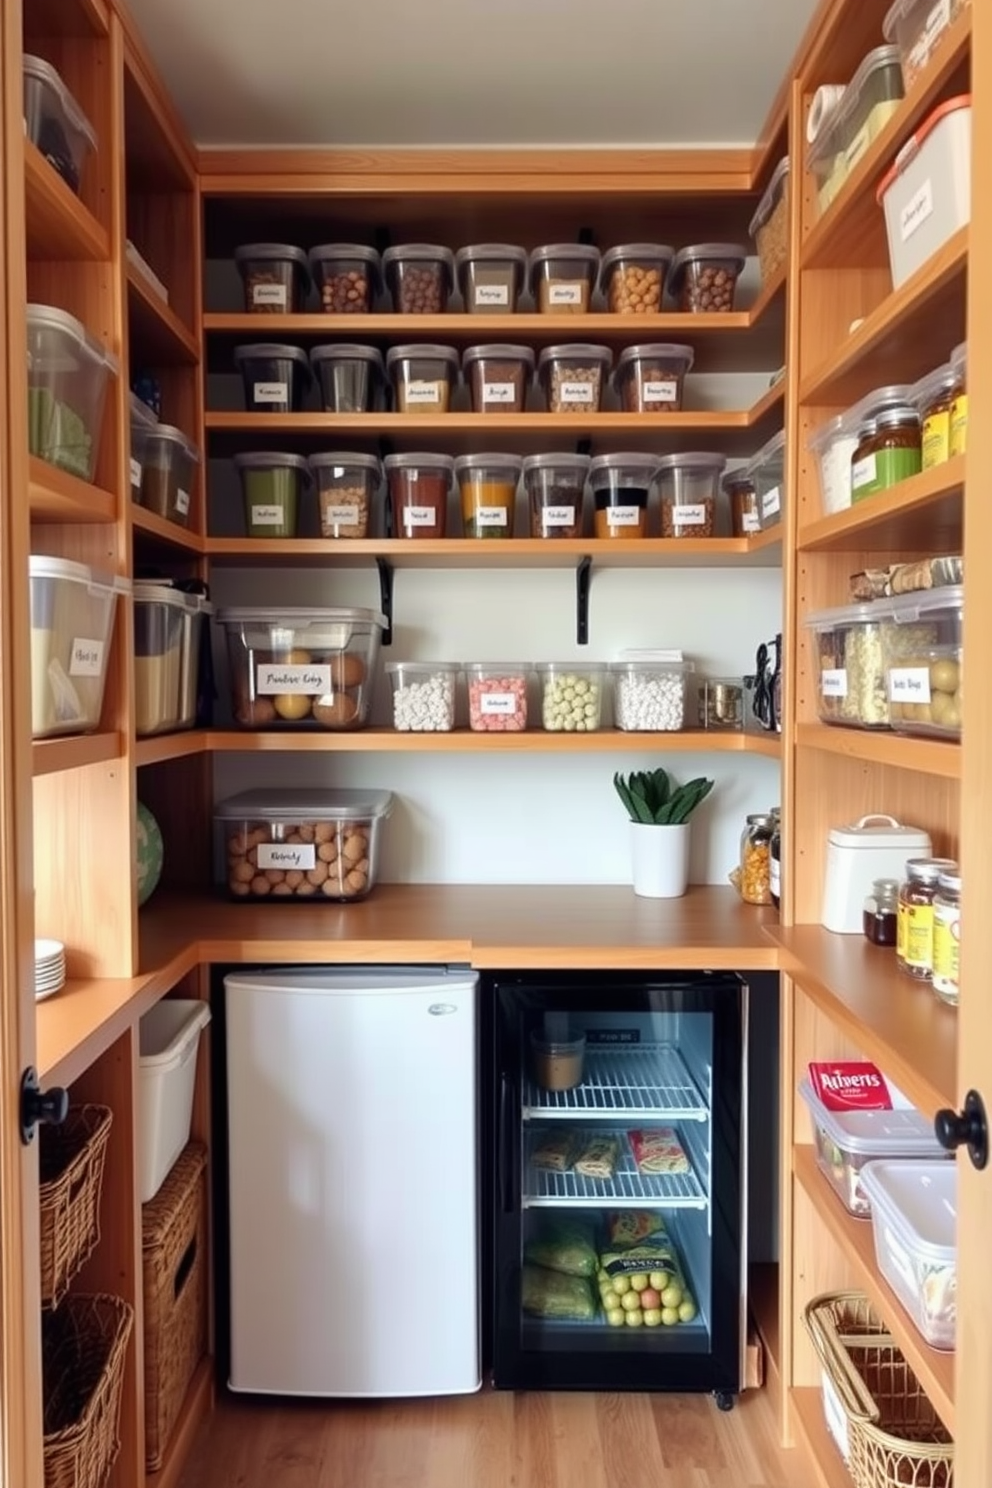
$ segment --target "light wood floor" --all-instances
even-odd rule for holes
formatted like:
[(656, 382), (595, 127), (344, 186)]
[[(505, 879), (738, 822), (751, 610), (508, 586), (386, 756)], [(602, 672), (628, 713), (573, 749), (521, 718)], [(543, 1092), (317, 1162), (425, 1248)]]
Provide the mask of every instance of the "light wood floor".
[(274, 1406), (224, 1399), (201, 1431), (179, 1488), (813, 1488), (803, 1457), (778, 1448), (769, 1398), (762, 1392), (743, 1395), (730, 1413), (720, 1413), (710, 1397), (636, 1394), (516, 1394), (486, 1390), (481, 1395), (434, 1401), (391, 1402), (360, 1405), (293, 1403)]

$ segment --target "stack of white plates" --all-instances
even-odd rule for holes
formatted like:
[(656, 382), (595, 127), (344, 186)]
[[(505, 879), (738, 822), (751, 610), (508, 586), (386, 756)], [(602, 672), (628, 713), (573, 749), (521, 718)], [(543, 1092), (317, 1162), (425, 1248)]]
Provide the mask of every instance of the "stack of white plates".
[(35, 944), (35, 990), (36, 1000), (42, 1000), (58, 992), (64, 984), (66, 979), (65, 958), (65, 948), (62, 942), (50, 939), (36, 939)]

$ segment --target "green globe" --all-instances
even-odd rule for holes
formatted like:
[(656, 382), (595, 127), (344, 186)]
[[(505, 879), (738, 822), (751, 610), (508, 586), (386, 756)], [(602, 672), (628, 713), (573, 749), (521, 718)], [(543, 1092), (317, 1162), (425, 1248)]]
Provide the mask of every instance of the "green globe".
[(139, 907), (145, 904), (155, 890), (161, 875), (164, 853), (162, 834), (154, 817), (145, 805), (139, 802), (137, 808), (136, 838), (137, 902)]

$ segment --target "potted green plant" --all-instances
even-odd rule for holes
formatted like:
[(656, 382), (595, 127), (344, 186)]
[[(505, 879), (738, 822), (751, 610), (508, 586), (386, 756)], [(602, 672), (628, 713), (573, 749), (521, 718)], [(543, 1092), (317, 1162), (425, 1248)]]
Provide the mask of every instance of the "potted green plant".
[(633, 887), (636, 895), (666, 899), (685, 894), (688, 878), (691, 815), (713, 789), (714, 781), (699, 777), (679, 787), (663, 767), (652, 770), (631, 772), (626, 778), (618, 772), (614, 776), (614, 786), (630, 818)]

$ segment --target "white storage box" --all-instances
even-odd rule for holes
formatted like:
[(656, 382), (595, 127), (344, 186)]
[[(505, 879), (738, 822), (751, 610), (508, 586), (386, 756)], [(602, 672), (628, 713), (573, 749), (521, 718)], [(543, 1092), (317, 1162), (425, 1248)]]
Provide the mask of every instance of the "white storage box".
[(190, 1137), (199, 1033), (212, 1018), (208, 1004), (197, 1000), (163, 999), (139, 1021), (139, 1175), (140, 1203), (145, 1204), (155, 1196)]
[(862, 1173), (862, 1187), (871, 1204), (877, 1266), (927, 1342), (936, 1349), (951, 1350), (955, 1347), (956, 1289), (957, 1176), (956, 1163), (943, 1161), (890, 1162), (880, 1161), (867, 1164)]
[(63, 559), (33, 555), (30, 559), (30, 601), (32, 693), (32, 736), (38, 738), (92, 731), (99, 727), (118, 595), (131, 593), (128, 579), (97, 573), (90, 566)]
[(850, 825), (832, 828), (829, 833), (821, 919), (823, 927), (835, 933), (863, 934), (863, 902), (875, 880), (881, 878), (902, 879), (906, 860), (914, 856), (932, 857), (932, 843), (928, 832), (919, 828), (899, 824), (892, 816), (869, 815)]
[(892, 167), (878, 185), (876, 196), (884, 211), (893, 286), (897, 289), (958, 231), (970, 221), (971, 135), (971, 95), (960, 95), (939, 105), (899, 152)]

